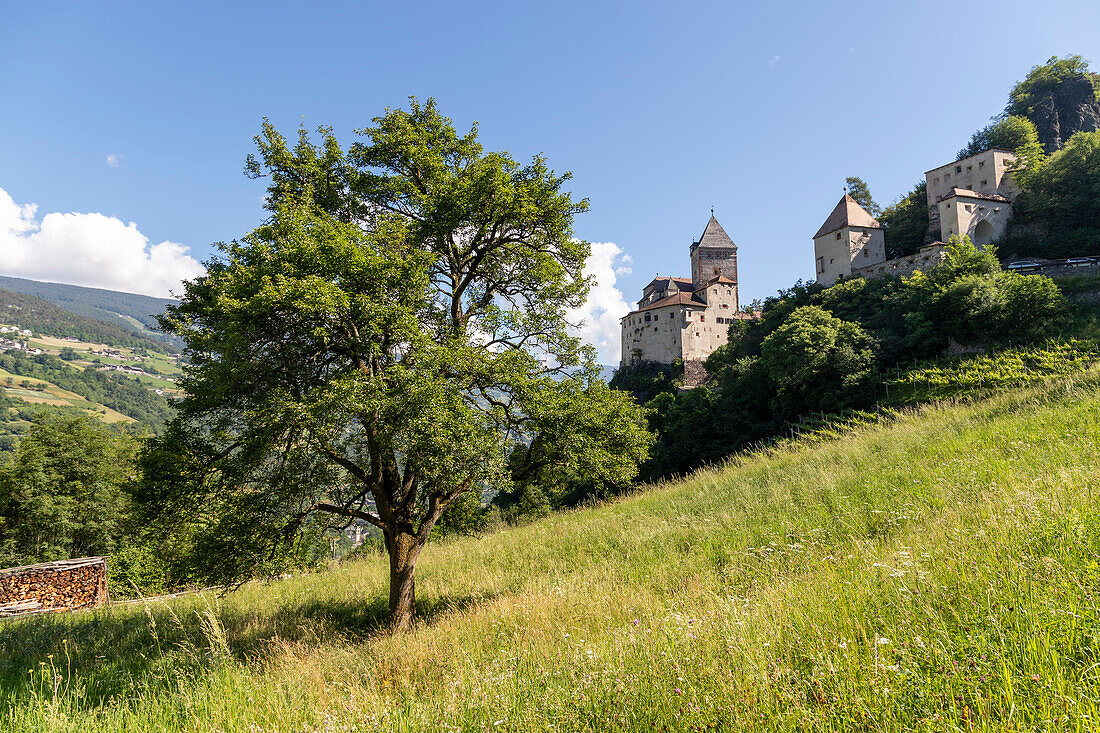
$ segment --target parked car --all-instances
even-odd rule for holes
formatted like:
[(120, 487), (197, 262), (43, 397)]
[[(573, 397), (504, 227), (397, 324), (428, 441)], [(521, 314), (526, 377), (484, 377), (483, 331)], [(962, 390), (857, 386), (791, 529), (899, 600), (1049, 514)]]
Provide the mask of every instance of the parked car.
[(1040, 267), (1043, 263), (1033, 260), (1020, 260), (1011, 262), (1007, 265), (1007, 269), (1014, 270), (1036, 269)]

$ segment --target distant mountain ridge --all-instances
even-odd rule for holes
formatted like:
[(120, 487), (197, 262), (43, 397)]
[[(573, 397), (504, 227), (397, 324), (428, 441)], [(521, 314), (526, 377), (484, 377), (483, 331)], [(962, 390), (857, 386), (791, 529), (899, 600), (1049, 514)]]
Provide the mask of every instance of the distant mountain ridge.
[(167, 306), (179, 302), (175, 300), (109, 290), (4, 276), (0, 276), (0, 289), (32, 296), (53, 304), (70, 313), (112, 324), (149, 338), (179, 346), (177, 339), (157, 331), (158, 325), (155, 317), (164, 312)]

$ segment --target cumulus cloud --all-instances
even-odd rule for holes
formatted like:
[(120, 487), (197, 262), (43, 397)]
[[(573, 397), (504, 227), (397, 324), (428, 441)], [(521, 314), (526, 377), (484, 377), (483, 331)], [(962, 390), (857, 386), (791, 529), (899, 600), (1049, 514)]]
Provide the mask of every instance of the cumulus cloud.
[(47, 213), (39, 219), (36, 204), (17, 204), (5, 190), (0, 189), (0, 274), (166, 297), (174, 290), (179, 292), (181, 281), (204, 274), (203, 267), (182, 244), (169, 241), (153, 244), (138, 229), (135, 223), (124, 224), (121, 220), (98, 213)]
[(775, 54), (771, 60), (769, 60), (769, 66), (773, 66), (781, 60), (781, 56)]
[(111, 153), (106, 156), (106, 161), (109, 167), (116, 168), (120, 167), (122, 161), (126, 157), (122, 154)]
[(631, 310), (622, 293), (616, 286), (617, 278), (630, 273), (630, 259), (615, 242), (591, 243), (591, 253), (584, 269), (584, 274), (592, 278), (594, 282), (586, 301), (580, 308), (572, 310), (568, 315), (570, 322), (578, 324), (573, 333), (597, 349), (601, 363), (617, 365), (621, 356), (621, 335), (620, 318)]

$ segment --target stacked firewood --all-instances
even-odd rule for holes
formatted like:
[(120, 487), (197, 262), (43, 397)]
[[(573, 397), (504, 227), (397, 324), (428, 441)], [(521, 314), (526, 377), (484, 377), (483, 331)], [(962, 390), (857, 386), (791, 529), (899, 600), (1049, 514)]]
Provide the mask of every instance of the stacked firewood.
[(40, 612), (69, 610), (98, 606), (108, 602), (105, 558), (80, 558), (0, 570), (0, 617)]

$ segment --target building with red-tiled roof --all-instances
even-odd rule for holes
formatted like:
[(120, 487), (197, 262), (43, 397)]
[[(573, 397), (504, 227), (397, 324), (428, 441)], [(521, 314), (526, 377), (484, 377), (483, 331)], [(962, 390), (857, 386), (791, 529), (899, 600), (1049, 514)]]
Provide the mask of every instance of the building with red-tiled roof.
[[(713, 212), (701, 236), (689, 248), (692, 272), (692, 278), (656, 276), (644, 289), (636, 309), (622, 318), (622, 366), (648, 361), (666, 364), (683, 361), (687, 372), (700, 373), (702, 361), (717, 348), (727, 342), (729, 326), (736, 320), (754, 317), (739, 310), (737, 271), (737, 247), (718, 222)], [(697, 369), (687, 369), (688, 364), (696, 365)]]

